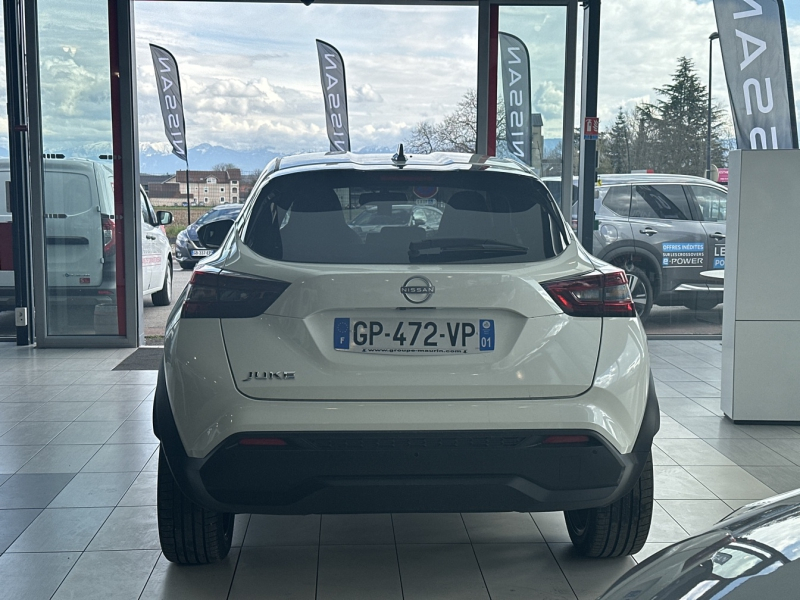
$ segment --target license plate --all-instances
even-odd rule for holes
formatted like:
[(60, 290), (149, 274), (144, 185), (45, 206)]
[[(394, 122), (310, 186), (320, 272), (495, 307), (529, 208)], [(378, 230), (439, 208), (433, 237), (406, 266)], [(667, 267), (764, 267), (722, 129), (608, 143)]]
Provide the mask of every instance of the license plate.
[(334, 318), (333, 345), (335, 350), (364, 353), (395, 354), (468, 354), (493, 351), (495, 347), (495, 331), (494, 320), (487, 319), (473, 320), (413, 319), (406, 320), (386, 319), (368, 319)]
[(215, 250), (190, 250), (190, 255), (194, 257), (209, 256), (213, 254)]

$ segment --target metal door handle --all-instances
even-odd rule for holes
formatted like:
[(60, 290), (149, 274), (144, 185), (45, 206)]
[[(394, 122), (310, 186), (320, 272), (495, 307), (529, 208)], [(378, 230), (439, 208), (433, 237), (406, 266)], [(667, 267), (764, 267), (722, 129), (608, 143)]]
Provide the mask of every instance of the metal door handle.
[(151, 235), (147, 234), (146, 237), (146, 239), (152, 240), (156, 240), (156, 236)]
[(715, 233), (710, 235), (711, 238), (718, 240), (722, 240), (726, 239), (726, 235), (718, 232)]
[(647, 228), (640, 230), (640, 233), (650, 236), (654, 235), (658, 233), (658, 231), (653, 229), (649, 227), (645, 227)]

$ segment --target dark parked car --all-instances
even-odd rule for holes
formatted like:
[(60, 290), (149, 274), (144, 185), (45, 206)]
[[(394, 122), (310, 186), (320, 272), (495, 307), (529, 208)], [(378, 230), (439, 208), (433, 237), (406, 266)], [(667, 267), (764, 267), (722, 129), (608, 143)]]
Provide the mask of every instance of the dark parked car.
[(800, 587), (800, 521), (800, 490), (791, 492), (742, 507), (706, 532), (669, 546), (632, 569), (616, 582), (599, 600), (672, 600), (687, 599), (764, 600), (797, 598)]
[(364, 211), (349, 223), (350, 227), (360, 235), (361, 239), (365, 240), (367, 235), (371, 233), (378, 233), (385, 227), (401, 227), (418, 226), (428, 231), (437, 230), (442, 216), (442, 211), (432, 206), (421, 206), (410, 204), (394, 204), (390, 201), (369, 200), (362, 197), (361, 203), (367, 205)]
[(175, 246), (176, 256), (182, 269), (188, 270), (193, 268), (201, 259), (212, 254), (214, 250), (206, 248), (198, 238), (197, 229), (201, 226), (218, 220), (235, 220), (242, 208), (243, 204), (228, 204), (215, 207), (203, 215), (177, 235)]
[[(626, 270), (638, 313), (644, 321), (654, 304), (681, 304), (693, 310), (710, 310), (723, 301), (724, 280), (727, 189), (704, 178), (679, 175), (642, 174), (638, 175), (600, 175), (595, 190), (594, 255)], [(544, 179), (550, 190), (560, 189), (560, 179), (556, 181)], [(573, 206), (573, 225), (576, 221), (577, 206)]]

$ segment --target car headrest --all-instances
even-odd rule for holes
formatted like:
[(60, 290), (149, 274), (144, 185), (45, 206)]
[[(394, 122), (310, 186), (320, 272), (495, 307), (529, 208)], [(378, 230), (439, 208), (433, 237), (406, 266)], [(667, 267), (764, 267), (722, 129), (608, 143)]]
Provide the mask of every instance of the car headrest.
[(479, 212), (490, 212), (486, 199), (480, 193), (473, 191), (467, 190), (455, 193), (450, 199), (447, 207), (457, 210)]
[(312, 213), (341, 211), (342, 207), (338, 197), (332, 189), (326, 188), (300, 188), (292, 193), (293, 201), (292, 208), (292, 212), (303, 213), (303, 212)]

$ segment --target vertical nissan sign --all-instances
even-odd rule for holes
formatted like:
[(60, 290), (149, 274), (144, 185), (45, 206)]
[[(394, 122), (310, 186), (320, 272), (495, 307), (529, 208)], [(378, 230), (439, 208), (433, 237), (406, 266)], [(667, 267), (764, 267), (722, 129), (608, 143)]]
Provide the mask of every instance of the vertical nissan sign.
[(330, 151), (350, 152), (349, 126), (344, 63), (341, 55), (336, 48), (320, 40), (316, 40), (322, 88), (325, 104), (327, 131), (330, 144)]
[(781, 0), (714, 0), (714, 4), (724, 65), (734, 119), (738, 149), (786, 149), (797, 148), (796, 116), (787, 41), (784, 8)]
[(177, 63), (172, 54), (164, 48), (150, 44), (152, 58), (155, 70), (158, 93), (166, 135), (172, 146), (175, 155), (188, 163), (187, 151), (185, 139), (185, 125), (181, 91)]
[(527, 165), (532, 165), (531, 96), (530, 89), (530, 62), (528, 50), (524, 43), (517, 37), (500, 31), (499, 36), (501, 56), (501, 66), (505, 111), (507, 147), (511, 154)]

